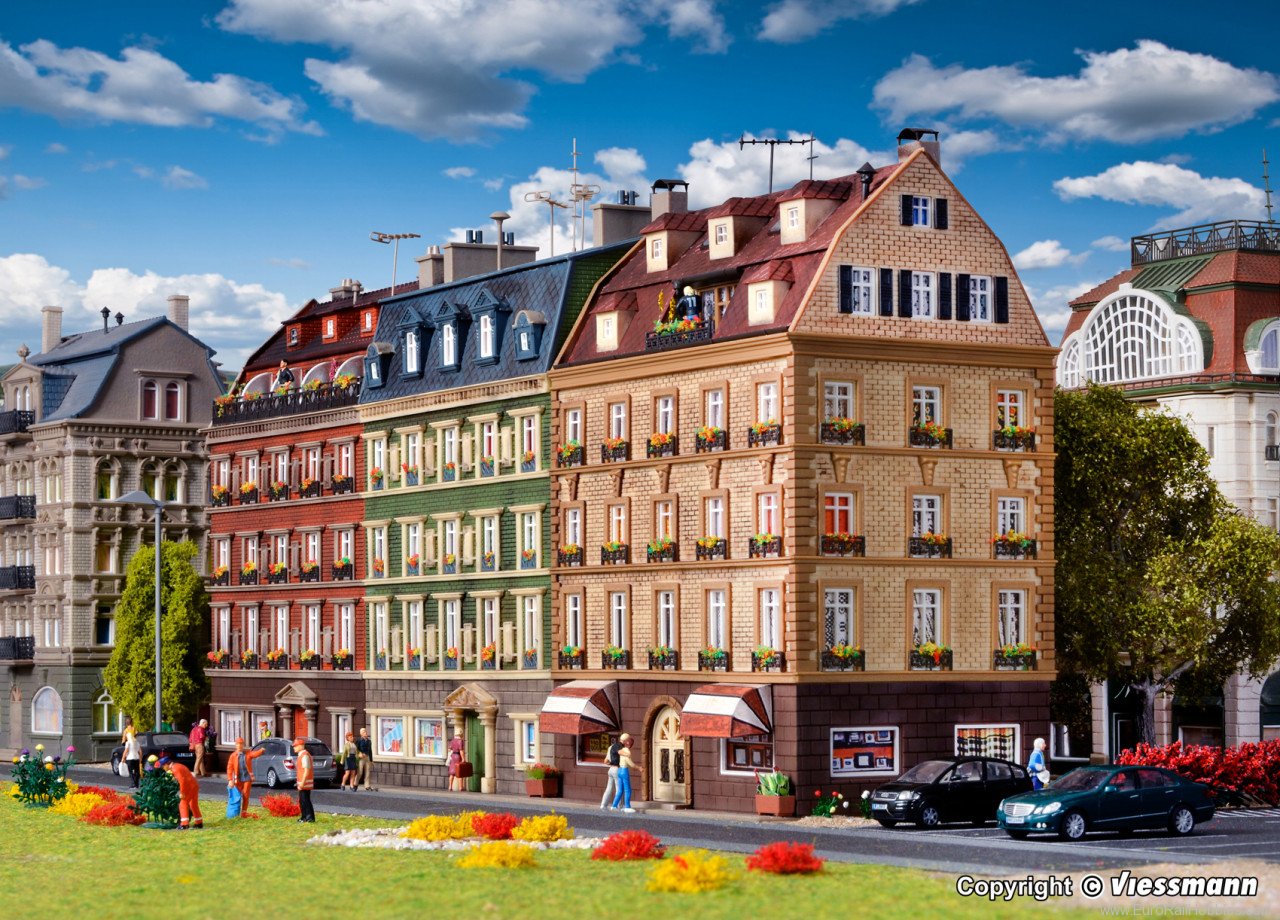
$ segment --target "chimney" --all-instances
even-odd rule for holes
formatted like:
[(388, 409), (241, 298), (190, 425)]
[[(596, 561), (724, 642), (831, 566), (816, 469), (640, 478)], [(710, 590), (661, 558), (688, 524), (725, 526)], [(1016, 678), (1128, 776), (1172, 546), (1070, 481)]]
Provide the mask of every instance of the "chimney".
[(500, 271), (503, 267), (503, 256), (505, 237), (502, 229), (504, 221), (509, 220), (511, 216), (509, 213), (501, 211), (495, 211), (489, 217), (496, 222), (497, 228), (496, 261), (496, 269)]
[(655, 181), (651, 188), (651, 221), (667, 213), (685, 213), (688, 209), (688, 182), (678, 179), (660, 179)]
[(924, 128), (904, 128), (898, 136), (898, 150), (900, 162), (905, 160), (918, 149), (922, 148), (937, 164), (941, 165), (940, 153), (939, 134), (937, 130)]
[(62, 336), (62, 322), (63, 308), (56, 306), (44, 306), (42, 310), (42, 341), (41, 352), (47, 353), (60, 344)]
[(621, 191), (617, 192), (617, 202), (598, 201), (591, 206), (593, 237), (593, 245), (597, 247), (604, 246), (620, 241), (639, 237), (641, 229), (652, 219), (650, 207), (636, 204), (637, 193), (633, 191)]
[(865, 162), (856, 173), (860, 176), (862, 185), (862, 196), (864, 200), (869, 197), (871, 187), (875, 174), (875, 170), (869, 162)]
[(424, 255), (417, 258), (419, 289), (424, 289), (444, 282), (444, 260), (438, 245), (430, 245)]
[(189, 295), (172, 295), (167, 298), (167, 311), (168, 319), (184, 331), (189, 329)]

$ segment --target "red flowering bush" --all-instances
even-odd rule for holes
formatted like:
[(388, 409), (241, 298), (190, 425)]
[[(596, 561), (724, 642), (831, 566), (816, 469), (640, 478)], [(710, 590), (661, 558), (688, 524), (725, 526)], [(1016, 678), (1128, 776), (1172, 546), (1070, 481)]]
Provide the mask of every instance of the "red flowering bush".
[(779, 874), (807, 874), (822, 871), (824, 860), (814, 855), (814, 845), (779, 841), (761, 847), (746, 860), (747, 870)]
[(495, 841), (511, 839), (512, 831), (519, 823), (520, 819), (512, 813), (481, 813), (472, 817), (471, 823), (474, 833), (487, 839)]
[(269, 794), (261, 797), (261, 804), (272, 816), (281, 818), (296, 817), (301, 816), (300, 807), (296, 801), (288, 795), (274, 794)]
[(1172, 770), (1184, 778), (1230, 792), (1255, 796), (1272, 804), (1280, 804), (1280, 739), (1256, 743), (1251, 742), (1232, 748), (1187, 745), (1177, 742), (1162, 747), (1143, 744), (1121, 753), (1116, 759), (1116, 764), (1157, 766)]
[(657, 838), (643, 830), (627, 830), (608, 836), (592, 853), (592, 860), (624, 861), (652, 859), (660, 859), (664, 857), (666, 849)]
[(108, 787), (104, 787), (92, 785), (80, 785), (77, 791), (80, 793), (97, 795), (109, 803), (113, 802), (120, 798), (121, 794), (118, 790)]
[(92, 825), (111, 826), (141, 825), (147, 819), (134, 808), (134, 800), (129, 796), (117, 796), (92, 809), (83, 816), (81, 820)]

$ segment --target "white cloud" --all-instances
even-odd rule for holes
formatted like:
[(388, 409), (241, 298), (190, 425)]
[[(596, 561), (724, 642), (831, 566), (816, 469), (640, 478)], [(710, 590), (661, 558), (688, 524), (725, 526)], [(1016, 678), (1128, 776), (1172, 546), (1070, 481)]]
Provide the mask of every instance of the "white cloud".
[(1128, 252), (1130, 248), (1130, 243), (1129, 241), (1113, 235), (1108, 235), (1093, 241), (1090, 245), (1092, 249), (1114, 252)]
[(44, 151), (49, 154), (65, 154), (69, 152), (67, 147), (60, 143), (54, 142), (47, 145)]
[(233, 0), (216, 20), (226, 30), (278, 41), (324, 46), (333, 51), (337, 59), (307, 58), (303, 70), (336, 105), (348, 109), (355, 119), (384, 125), (423, 137), (473, 141), (497, 130), (521, 128), (528, 122), (523, 112), (535, 88), (512, 74), (529, 71), (560, 81), (579, 81), (593, 71), (616, 62), (621, 50), (644, 40), (646, 24), (660, 23), (674, 38), (700, 37), (700, 50), (718, 50), (727, 42), (722, 21), (709, 0), (662, 0), (646, 6), (627, 0), (386, 0), (364, 3), (345, 0)]
[(502, 177), (496, 177), (494, 178), (486, 179), (482, 181), (482, 185), (486, 190), (493, 191), (501, 189), (506, 180)]
[(1087, 258), (1087, 253), (1074, 255), (1057, 240), (1041, 240), (1034, 243), (1013, 256), (1014, 266), (1021, 271), (1059, 267), (1067, 263), (1078, 264)]
[(795, 43), (809, 39), (844, 20), (885, 16), (899, 8), (920, 2), (920, 0), (783, 0), (771, 7), (763, 20), (757, 37), (762, 40), (783, 43)]
[(1055, 343), (1059, 342), (1071, 315), (1070, 301), (1101, 283), (1101, 280), (1071, 282), (1051, 287), (1042, 292), (1023, 284), (1036, 312), (1051, 341)]
[(303, 105), (264, 84), (231, 74), (215, 74), (210, 81), (193, 80), (177, 63), (148, 48), (126, 47), (118, 59), (86, 48), (61, 48), (44, 39), (15, 48), (0, 41), (0, 106), (13, 106), (67, 120), (84, 119), (168, 127), (209, 127), (221, 119), (245, 122), (266, 132), (266, 139), (274, 139), (287, 130), (319, 135), (319, 125), (302, 119)]
[(311, 268), (310, 262), (300, 258), (290, 258), (272, 257), (267, 260), (269, 264), (294, 269), (303, 270)]
[(470, 178), (476, 176), (476, 170), (468, 166), (456, 166), (444, 170), (443, 173), (447, 178), (456, 179)]
[(189, 170), (173, 164), (164, 174), (161, 178), (161, 182), (164, 187), (172, 190), (195, 189), (203, 189), (208, 188), (208, 181), (201, 176)]
[(1047, 78), (1031, 76), (1019, 65), (966, 69), (960, 65), (938, 68), (922, 55), (911, 55), (902, 66), (886, 74), (875, 86), (874, 101), (894, 122), (904, 122), (914, 115), (954, 112), (963, 119), (996, 118), (1018, 127), (1044, 129), (1052, 139), (1100, 139), (1128, 143), (1220, 129), (1246, 120), (1258, 110), (1280, 98), (1280, 83), (1273, 74), (1249, 68), (1239, 68), (1212, 56), (1173, 49), (1157, 41), (1140, 40), (1135, 47), (1108, 52), (1079, 52), (1086, 62), (1078, 74)]
[(1194, 171), (1172, 164), (1138, 161), (1118, 164), (1096, 175), (1083, 177), (1064, 177), (1053, 184), (1061, 199), (1098, 198), (1119, 203), (1177, 209), (1175, 213), (1157, 221), (1153, 229), (1166, 229), (1231, 218), (1256, 219), (1263, 217), (1265, 198), (1263, 191), (1239, 178), (1205, 177)]
[(191, 297), (190, 331), (220, 352), (216, 359), (235, 370), (292, 310), (285, 296), (256, 283), (241, 283), (216, 273), (163, 276), (150, 271), (139, 274), (124, 268), (97, 268), (84, 283), (77, 282), (67, 270), (52, 264), (38, 254), (20, 253), (0, 258), (0, 318), (11, 341), (25, 341), (34, 350), (39, 350), (39, 307), (50, 304), (64, 307), (64, 329), (68, 332), (95, 328), (102, 322), (96, 312), (105, 305), (131, 319), (165, 314), (168, 295), (185, 294)]
[(25, 190), (31, 190), (44, 187), (47, 183), (45, 179), (37, 177), (30, 177), (19, 174), (12, 175), (12, 181), (15, 188)]

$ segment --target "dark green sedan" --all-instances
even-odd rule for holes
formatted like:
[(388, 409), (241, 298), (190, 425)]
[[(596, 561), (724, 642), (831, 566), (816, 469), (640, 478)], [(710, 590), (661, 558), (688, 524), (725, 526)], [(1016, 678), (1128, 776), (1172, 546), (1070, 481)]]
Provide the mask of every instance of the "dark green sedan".
[(1009, 797), (1001, 802), (997, 812), (997, 822), (1012, 838), (1021, 839), (1032, 833), (1056, 833), (1064, 839), (1078, 840), (1091, 830), (1114, 830), (1126, 833), (1138, 829), (1165, 828), (1174, 835), (1191, 834), (1195, 824), (1212, 819), (1215, 809), (1206, 786), (1185, 779), (1169, 770), (1152, 766), (1083, 766), (1066, 774), (1044, 789)]

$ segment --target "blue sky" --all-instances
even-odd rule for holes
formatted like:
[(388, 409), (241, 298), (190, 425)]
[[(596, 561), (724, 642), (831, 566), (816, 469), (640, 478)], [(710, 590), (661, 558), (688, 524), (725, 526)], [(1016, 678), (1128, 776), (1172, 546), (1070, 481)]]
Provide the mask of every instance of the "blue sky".
[[(158, 312), (170, 293), (192, 295), (193, 327), (233, 369), (286, 315), (351, 276), (373, 289), (390, 283), (391, 252), (367, 239), (371, 230), (422, 234), (401, 248), (399, 280), (410, 278), (423, 247), (459, 238), (466, 227), (491, 231), (490, 212), (505, 208), (520, 242), (547, 246), (547, 211), (522, 199), (532, 189), (566, 196), (574, 137), (586, 183), (645, 191), (655, 177), (685, 177), (696, 207), (766, 190), (767, 152), (737, 145), (739, 136), (817, 135), (819, 178), (889, 161), (901, 126), (940, 129), (944, 166), (1013, 253), (1042, 318), (1056, 341), (1070, 297), (1126, 266), (1128, 236), (1227, 217), (1264, 218), (1260, 151), (1280, 160), (1280, 80), (1270, 71), (1280, 14), (1273, 3), (1163, 3), (1156, 14), (1130, 4), (1082, 2), (1069, 7), (990, 0), (769, 0), (194, 0), (182, 3), (8, 4), (0, 29), (0, 364), (23, 342), (37, 347), (39, 306), (63, 305), (66, 330), (91, 326), (103, 305), (130, 315)], [(809, 174), (800, 148), (779, 148), (776, 186)], [(557, 229), (558, 252), (571, 244), (567, 217)]]

